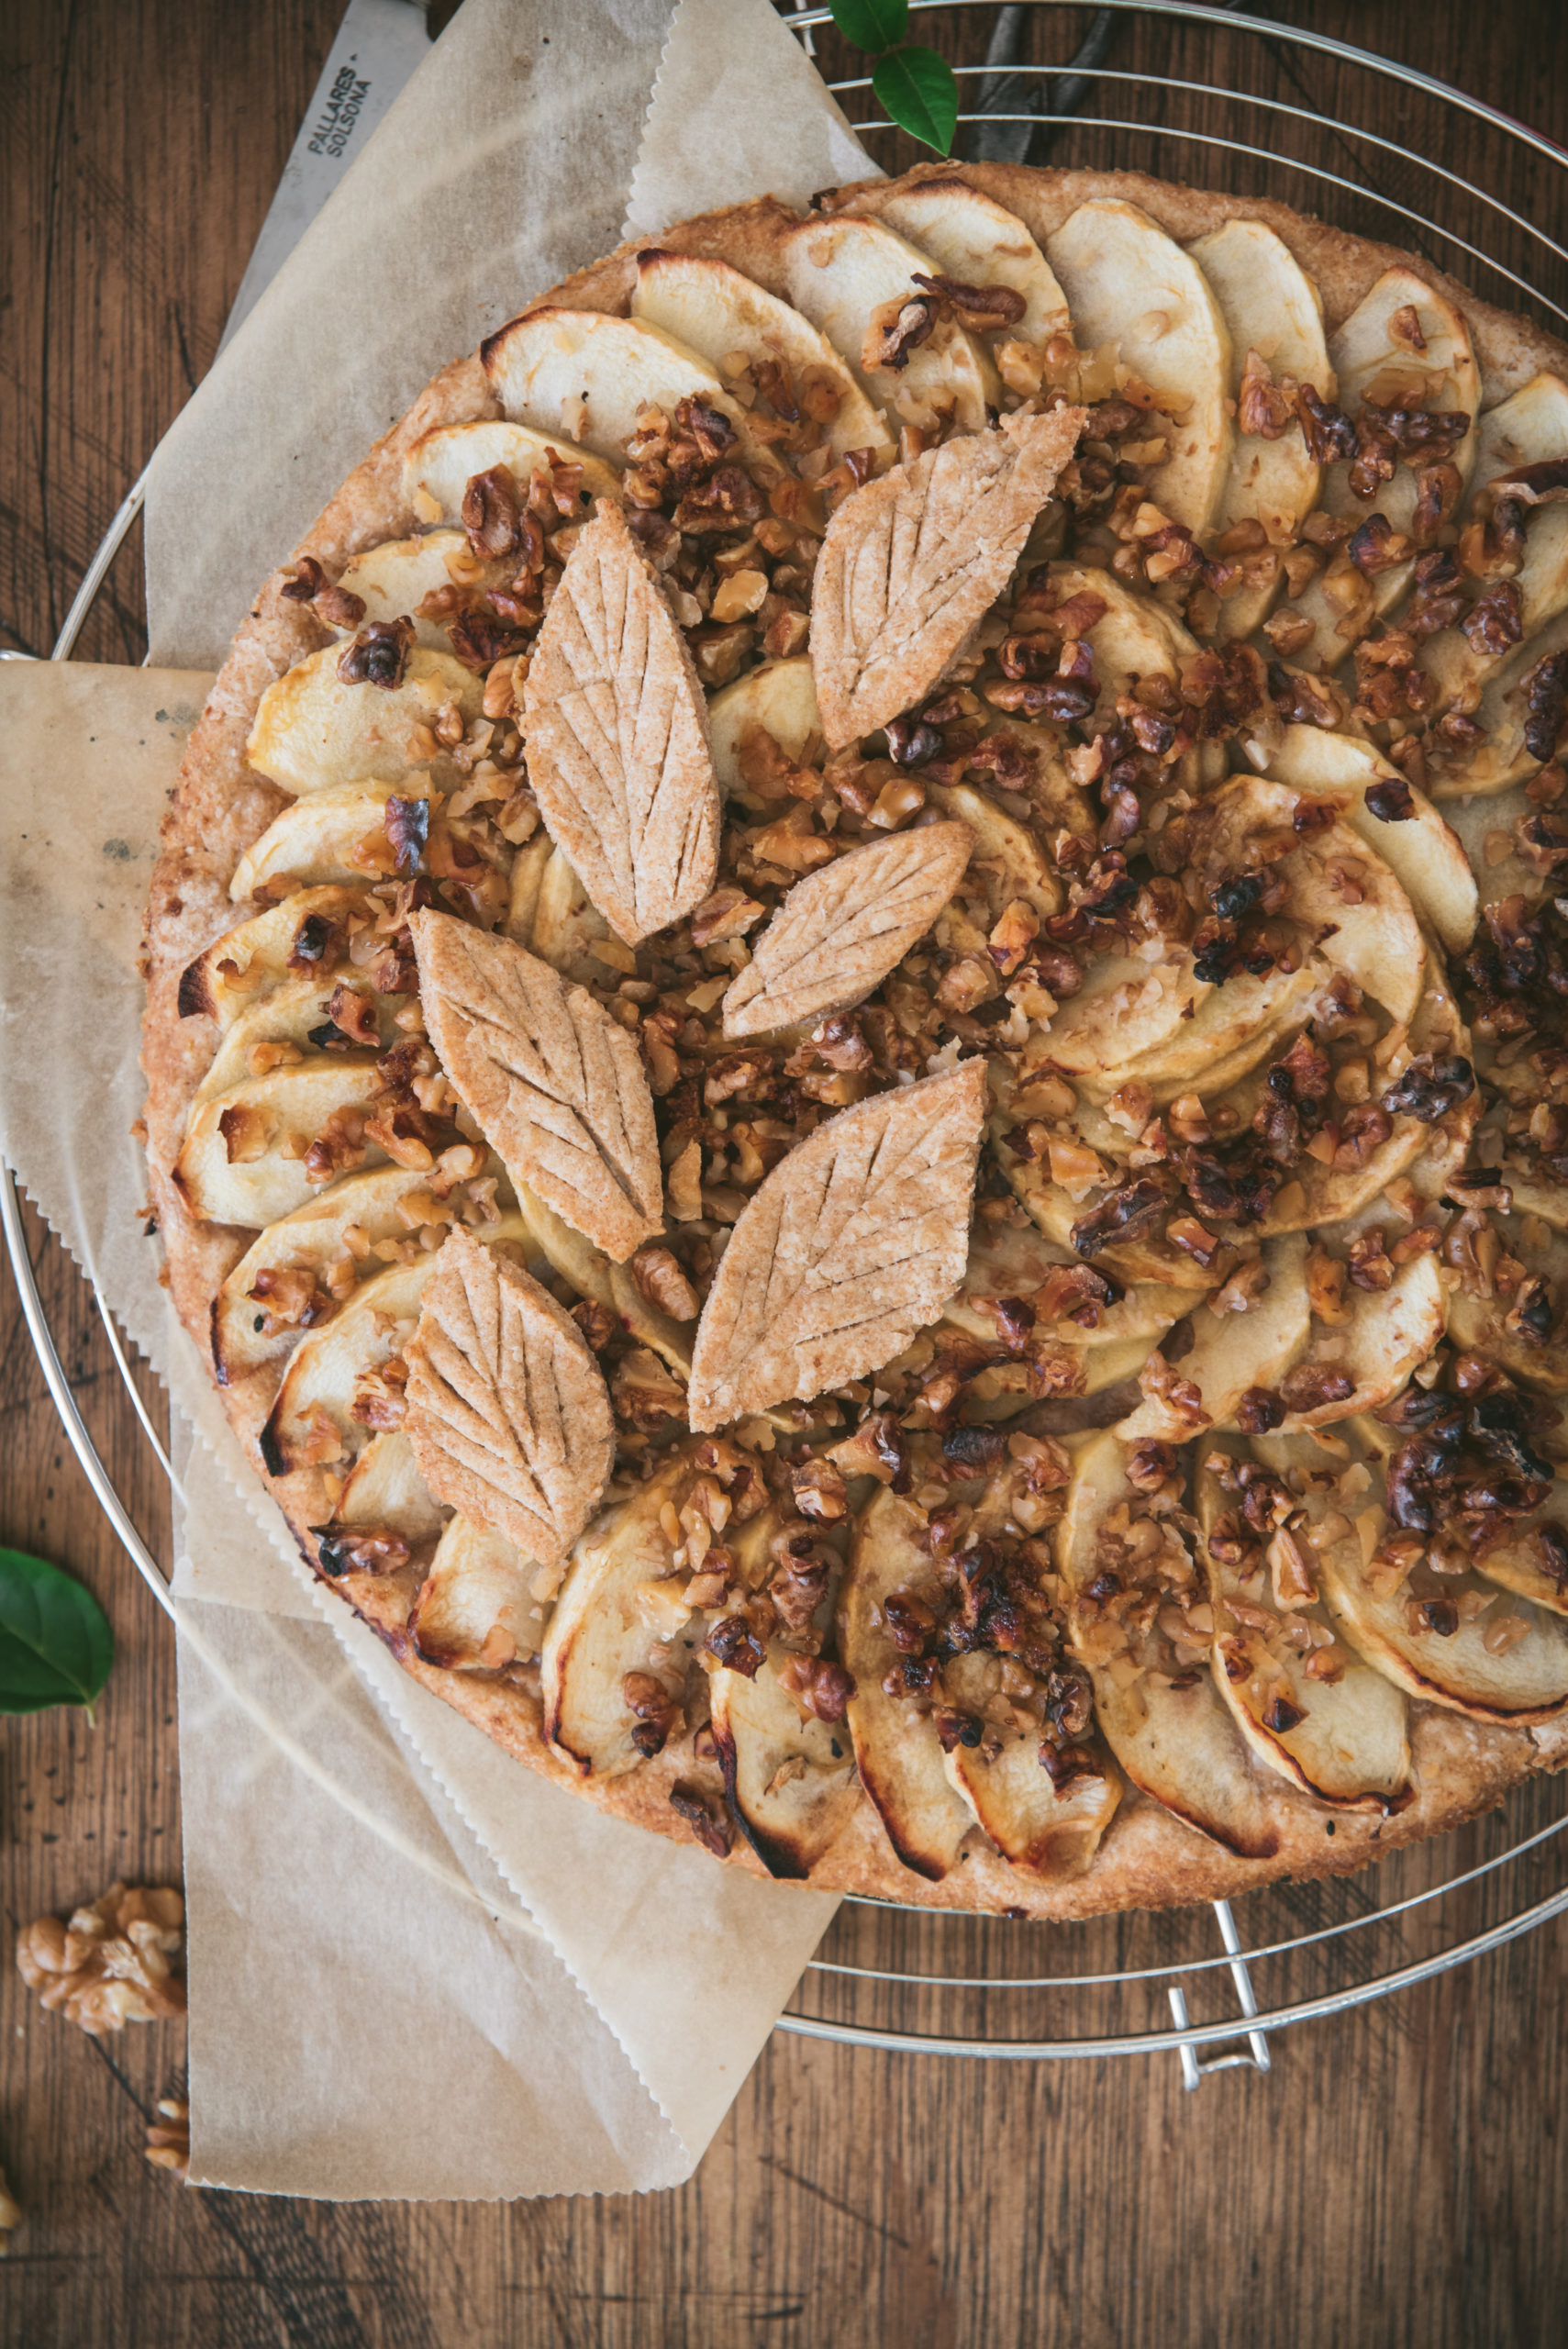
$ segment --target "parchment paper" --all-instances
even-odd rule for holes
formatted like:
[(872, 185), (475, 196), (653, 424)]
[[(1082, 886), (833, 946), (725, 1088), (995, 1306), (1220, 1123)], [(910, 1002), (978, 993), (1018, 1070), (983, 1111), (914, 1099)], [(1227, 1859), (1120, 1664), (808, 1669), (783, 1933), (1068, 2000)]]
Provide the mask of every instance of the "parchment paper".
[[(189, 1341), (171, 1325), (135, 1207), (146, 1186), (127, 1131), (139, 1104), (134, 953), (158, 822), (204, 675), (0, 664), (0, 1147), (135, 1341), (168, 1379), (172, 1404), (191, 1979), (193, 2176), (260, 2191), (451, 2198), (650, 2188), (689, 2176), (837, 1904), (832, 1898), (757, 1881), (625, 1826), (525, 1772), (395, 1666), (368, 1631), (304, 1574), (273, 1505), (247, 1470)], [(468, 0), (158, 452), (149, 500), (149, 600), (154, 659), (215, 664), (246, 598), (426, 377), (548, 283), (616, 242), (668, 6), (660, 0)], [(686, 39), (672, 43), (639, 179), (661, 221), (773, 186), (789, 196), (869, 169), (795, 41), (762, 0), (688, 0), (706, 86), (694, 94)], [(709, 165), (716, 152), (774, 161), (766, 179), (720, 185)]]

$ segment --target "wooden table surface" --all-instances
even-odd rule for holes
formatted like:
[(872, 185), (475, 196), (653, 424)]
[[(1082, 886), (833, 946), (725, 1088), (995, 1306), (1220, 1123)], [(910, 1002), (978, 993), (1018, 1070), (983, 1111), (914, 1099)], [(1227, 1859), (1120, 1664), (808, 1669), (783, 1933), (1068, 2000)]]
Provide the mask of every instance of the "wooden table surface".
[[(1568, 1932), (1562, 1923), (1379, 2008), (1276, 2039), (1271, 2076), (1230, 2070), (1184, 2096), (1173, 2057), (1008, 2067), (880, 2054), (775, 2037), (690, 2186), (661, 2196), (482, 2206), (328, 2206), (186, 2191), (142, 2159), (144, 2118), (181, 2072), (183, 2032), (161, 2024), (101, 2047), (38, 2009), (10, 1965), (15, 1932), (34, 1915), (95, 1896), (113, 1875), (159, 1882), (178, 1875), (180, 1831), (172, 1637), (106, 1531), (55, 1419), (8, 1284), (0, 1308), (0, 1538), (56, 1558), (88, 1581), (113, 1617), (120, 1656), (95, 1729), (62, 1711), (0, 1726), (5, 1923), (0, 1958), (0, 2157), (28, 2217), (0, 2278), (2, 2343), (414, 2349), (495, 2342), (841, 2349), (1284, 2343), (1507, 2349), (1563, 2339), (1568, 2132), (1562, 2127)], [(43, 652), (124, 489), (205, 370), (334, 30), (342, 0), (10, 0), (1, 13), (0, 642)], [(1156, 20), (1124, 31), (1112, 64), (1184, 74), (1203, 94), (1167, 101), (1163, 120), (1201, 131), (1234, 121), (1207, 91), (1227, 82), (1401, 139), (1562, 234), (1563, 175), (1389, 83), (1280, 45)], [(1558, 0), (1287, 0), (1268, 14), (1405, 59), (1568, 141), (1568, 13)], [(168, 1544), (167, 1505), (83, 1284), (35, 1220), (32, 1251), (64, 1363), (120, 1489), (154, 1541)], [(1132, 162), (1196, 182), (1280, 192), (1358, 229), (1394, 235), (1386, 211), (1174, 139), (1073, 130), (1053, 160)], [(1520, 267), (1527, 241), (1394, 159), (1373, 165), (1381, 192)], [(78, 649), (88, 659), (141, 657), (135, 556), (121, 562)], [(1356, 176), (1351, 140), (1256, 114), (1241, 137)], [(1466, 1931), (1562, 1880), (1551, 1861), (1451, 1904), (1443, 1927)], [(980, 57), (993, 11), (979, 7), (925, 20), (955, 59)], [(1034, 55), (1068, 55), (1089, 12), (1038, 8)], [(846, 1911), (840, 1947), (880, 1947), (896, 1926)], [(1107, 88), (1101, 111), (1160, 119), (1151, 101)], [(1466, 1857), (1496, 1848), (1507, 1822), (1472, 1830)], [(1512, 1816), (1554, 1816), (1561, 1798), (1540, 1789)], [(1194, 1991), (1199, 2015), (1225, 2014), (1223, 1987)], [(1316, 1960), (1290, 1976), (1298, 1996), (1329, 1978)], [(1106, 1947), (1158, 1950), (1147, 1923)], [(1292, 1913), (1306, 1925), (1330, 1912), (1303, 1895)]]

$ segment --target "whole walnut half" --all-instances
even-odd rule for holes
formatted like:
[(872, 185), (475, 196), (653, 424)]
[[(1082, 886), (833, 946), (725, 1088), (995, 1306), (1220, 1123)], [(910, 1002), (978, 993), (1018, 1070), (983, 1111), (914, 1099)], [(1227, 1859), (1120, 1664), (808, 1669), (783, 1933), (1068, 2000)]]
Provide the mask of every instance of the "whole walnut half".
[(78, 1909), (66, 1923), (51, 1914), (38, 1918), (20, 1933), (17, 1952), (17, 1970), (49, 2009), (61, 2009), (83, 2030), (95, 2037), (121, 2030), (128, 2021), (148, 2022), (184, 2012), (186, 2002), (184, 1984), (171, 1969), (183, 1949), (183, 1900), (178, 1890), (169, 1887), (129, 1887), (117, 1881), (95, 1903)]

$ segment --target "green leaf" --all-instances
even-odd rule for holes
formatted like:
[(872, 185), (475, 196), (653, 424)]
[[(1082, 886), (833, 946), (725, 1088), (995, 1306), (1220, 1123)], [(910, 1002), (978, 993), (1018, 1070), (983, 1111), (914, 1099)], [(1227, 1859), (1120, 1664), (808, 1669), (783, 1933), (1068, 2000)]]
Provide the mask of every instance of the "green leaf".
[(80, 1583), (46, 1561), (0, 1547), (0, 1713), (28, 1714), (62, 1703), (91, 1708), (106, 1684), (114, 1658), (114, 1639), (107, 1620), (95, 1598)]
[(873, 91), (893, 122), (944, 156), (951, 152), (957, 124), (959, 98), (955, 76), (947, 62), (931, 50), (912, 46), (899, 49), (879, 59), (873, 72)]
[(839, 29), (854, 45), (868, 51), (876, 52), (891, 48), (902, 39), (907, 28), (908, 14), (907, 0), (830, 0), (832, 17)]

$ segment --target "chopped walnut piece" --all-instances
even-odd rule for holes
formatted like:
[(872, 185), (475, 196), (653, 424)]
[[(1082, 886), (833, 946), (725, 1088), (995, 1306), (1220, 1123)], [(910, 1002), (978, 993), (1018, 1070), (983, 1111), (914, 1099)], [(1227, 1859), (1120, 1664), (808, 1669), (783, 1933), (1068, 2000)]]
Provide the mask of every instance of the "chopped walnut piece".
[(190, 2116), (188, 2100), (168, 2097), (159, 2099), (156, 2110), (159, 2119), (148, 2124), (146, 2154), (150, 2162), (174, 2174), (183, 2183), (189, 2184), (190, 2149)]
[(630, 1260), (628, 1268), (640, 1294), (652, 1308), (678, 1321), (695, 1320), (700, 1309), (700, 1301), (678, 1259), (668, 1247), (650, 1244), (639, 1250)]
[(365, 624), (343, 651), (338, 663), (338, 674), (346, 684), (368, 684), (390, 691), (401, 685), (416, 639), (414, 621), (405, 615), (390, 621), (373, 620)]
[(729, 1820), (716, 1799), (688, 1782), (677, 1782), (670, 1790), (669, 1800), (672, 1808), (692, 1830), (697, 1840), (717, 1857), (724, 1858), (731, 1848), (732, 1831)]
[(184, 1984), (172, 1970), (170, 1961), (182, 1954), (184, 1910), (181, 1894), (172, 1887), (128, 1887), (117, 1880), (97, 1901), (76, 1910), (66, 1924), (51, 1914), (36, 1919), (18, 1938), (16, 1961), (22, 1976), (50, 2010), (61, 2009), (83, 2031), (95, 2037), (121, 2030), (128, 2021), (149, 2022), (185, 2011)]

